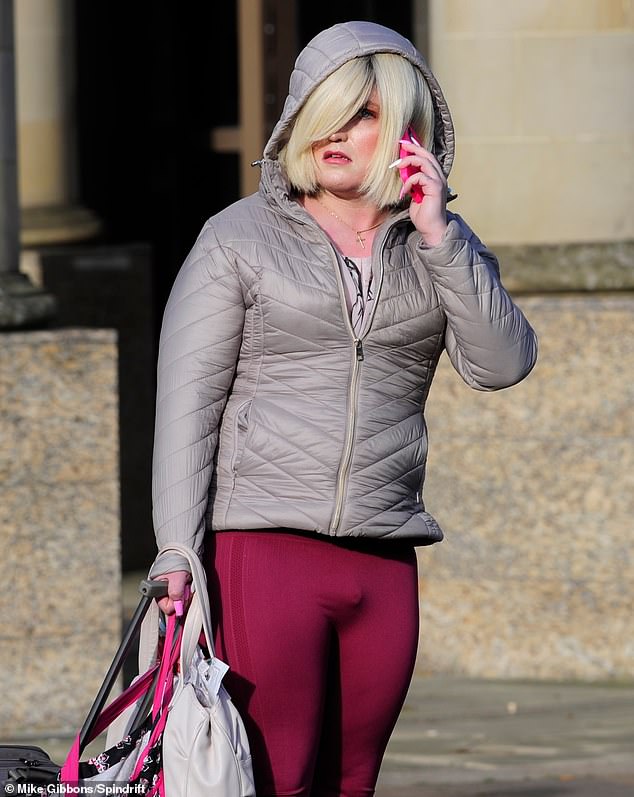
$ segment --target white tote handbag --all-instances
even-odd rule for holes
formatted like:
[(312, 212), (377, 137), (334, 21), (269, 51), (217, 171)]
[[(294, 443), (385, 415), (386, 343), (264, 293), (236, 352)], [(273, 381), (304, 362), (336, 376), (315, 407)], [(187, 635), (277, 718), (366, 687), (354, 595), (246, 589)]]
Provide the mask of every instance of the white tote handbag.
[[(168, 552), (178, 553), (188, 561), (191, 569), (193, 597), (186, 615), (182, 636), (180, 666), (163, 736), (163, 766), (166, 797), (255, 797), (250, 751), (246, 733), (242, 720), (221, 682), (228, 666), (215, 657), (209, 601), (205, 573), (199, 558), (192, 549), (174, 544), (162, 548), (158, 555)], [(198, 642), (203, 632), (210, 658), (205, 659)]]

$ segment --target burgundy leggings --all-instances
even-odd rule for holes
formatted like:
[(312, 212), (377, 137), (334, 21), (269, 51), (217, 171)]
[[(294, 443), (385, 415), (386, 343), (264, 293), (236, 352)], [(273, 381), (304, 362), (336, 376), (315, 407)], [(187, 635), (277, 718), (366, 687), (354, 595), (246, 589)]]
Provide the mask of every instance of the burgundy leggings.
[(373, 795), (384, 751), (403, 703), (413, 671), (418, 637), (418, 601), (416, 556), (413, 547), (385, 542), (343, 544), (300, 533), (268, 531), (221, 531), (210, 538), (205, 557), (216, 632), (217, 655), (231, 665), (225, 683), (244, 720), (249, 737), (258, 797), (367, 797)]

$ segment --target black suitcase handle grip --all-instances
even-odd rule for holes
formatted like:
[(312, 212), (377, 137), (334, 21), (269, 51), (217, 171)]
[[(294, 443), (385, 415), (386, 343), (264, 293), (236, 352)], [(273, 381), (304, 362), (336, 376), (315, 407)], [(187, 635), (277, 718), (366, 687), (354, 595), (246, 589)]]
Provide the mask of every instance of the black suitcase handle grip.
[(156, 599), (168, 596), (168, 584), (167, 580), (157, 580), (145, 579), (140, 582), (139, 591), (143, 596)]

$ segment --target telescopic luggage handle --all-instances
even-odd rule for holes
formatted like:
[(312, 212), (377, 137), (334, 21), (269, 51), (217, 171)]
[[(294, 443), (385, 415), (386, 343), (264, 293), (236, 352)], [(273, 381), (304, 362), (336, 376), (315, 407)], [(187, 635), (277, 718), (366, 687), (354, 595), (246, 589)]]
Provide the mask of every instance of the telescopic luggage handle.
[(153, 599), (157, 599), (168, 596), (168, 580), (159, 580), (145, 579), (140, 582), (139, 591), (143, 596)]
[(145, 579), (140, 583), (139, 590), (142, 596), (130, 622), (127, 627), (119, 647), (88, 714), (80, 732), (80, 750), (83, 750), (88, 739), (113, 687), (145, 616), (154, 600), (167, 596), (168, 592), (168, 582), (164, 580), (157, 580)]

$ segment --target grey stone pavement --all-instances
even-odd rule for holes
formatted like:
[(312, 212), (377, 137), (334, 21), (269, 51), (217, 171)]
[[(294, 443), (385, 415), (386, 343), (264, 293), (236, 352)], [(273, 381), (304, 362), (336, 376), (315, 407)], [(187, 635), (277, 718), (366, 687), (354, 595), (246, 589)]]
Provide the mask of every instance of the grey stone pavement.
[[(634, 684), (488, 681), (442, 676), (416, 676), (385, 757), (376, 797), (632, 797), (634, 793)], [(35, 739), (59, 763), (69, 749), (70, 739)], [(98, 741), (90, 752), (99, 752)]]
[(388, 748), (380, 778), (376, 797), (594, 797), (632, 797), (634, 793), (634, 684), (495, 681), (417, 675)]

